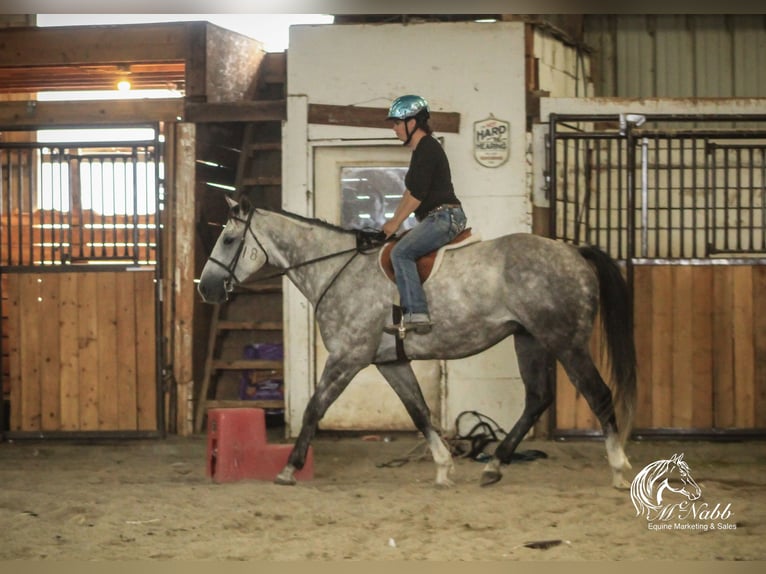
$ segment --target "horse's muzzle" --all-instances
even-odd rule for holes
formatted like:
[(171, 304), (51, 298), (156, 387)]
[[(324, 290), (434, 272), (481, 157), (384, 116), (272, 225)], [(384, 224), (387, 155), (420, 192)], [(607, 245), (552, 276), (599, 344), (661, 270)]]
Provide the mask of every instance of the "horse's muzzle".
[(216, 304), (222, 303), (228, 300), (230, 289), (227, 289), (223, 283), (215, 284), (218, 286), (211, 288), (211, 285), (200, 282), (197, 288), (198, 292), (205, 303)]

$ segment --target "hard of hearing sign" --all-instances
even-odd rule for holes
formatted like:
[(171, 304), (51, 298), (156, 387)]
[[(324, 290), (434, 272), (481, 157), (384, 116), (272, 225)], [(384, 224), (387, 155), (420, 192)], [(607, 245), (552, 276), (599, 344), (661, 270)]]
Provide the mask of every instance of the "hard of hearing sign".
[(510, 149), (510, 123), (491, 116), (483, 120), (474, 123), (474, 155), (477, 161), (482, 165), (486, 167), (497, 167), (503, 164), (509, 159)]

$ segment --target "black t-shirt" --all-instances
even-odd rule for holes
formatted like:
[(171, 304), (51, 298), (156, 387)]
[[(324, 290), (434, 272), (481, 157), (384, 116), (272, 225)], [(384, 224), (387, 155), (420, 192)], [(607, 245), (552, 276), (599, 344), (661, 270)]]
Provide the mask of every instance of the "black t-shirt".
[(405, 177), (405, 184), (412, 196), (422, 202), (415, 211), (415, 215), (418, 220), (423, 219), (431, 210), (444, 204), (460, 204), (454, 192), (448, 159), (442, 147), (434, 137), (427, 135), (421, 139), (412, 154), (408, 171)]

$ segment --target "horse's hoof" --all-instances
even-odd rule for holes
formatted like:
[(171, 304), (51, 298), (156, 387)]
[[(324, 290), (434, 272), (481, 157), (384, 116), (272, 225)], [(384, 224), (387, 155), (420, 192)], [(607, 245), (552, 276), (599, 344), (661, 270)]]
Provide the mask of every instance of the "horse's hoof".
[(490, 470), (485, 470), (481, 476), (480, 486), (483, 487), (489, 486), (496, 483), (500, 481), (502, 477), (502, 473), (498, 471)]
[(296, 481), (294, 478), (290, 479), (286, 479), (281, 477), (282, 476), (278, 476), (274, 479), (274, 483), (278, 485), (283, 485), (292, 486), (296, 485)]
[(625, 479), (621, 478), (619, 479), (614, 479), (612, 485), (615, 489), (624, 491), (625, 490), (630, 490), (632, 484)]
[(437, 487), (446, 489), (455, 486), (455, 484), (451, 479), (444, 477), (446, 478), (438, 479), (435, 482), (435, 483)]
[(297, 482), (293, 474), (293, 470), (289, 468), (285, 468), (278, 474), (274, 480), (274, 483), (280, 485), (294, 486)]

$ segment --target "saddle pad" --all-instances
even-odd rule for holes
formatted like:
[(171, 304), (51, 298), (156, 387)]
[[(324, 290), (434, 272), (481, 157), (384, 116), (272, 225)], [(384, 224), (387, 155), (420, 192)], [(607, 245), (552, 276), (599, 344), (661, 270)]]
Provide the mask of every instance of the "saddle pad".
[[(423, 256), (417, 260), (417, 267), (421, 282), (425, 282), (431, 275), (435, 274), (439, 267), (445, 251), (463, 247), (481, 240), (480, 236), (472, 234), (471, 228), (467, 228), (460, 233), (449, 243), (442, 247)], [(395, 275), (391, 259), (391, 251), (398, 240), (387, 243), (380, 251), (378, 260), (381, 269), (392, 282), (395, 282)]]

